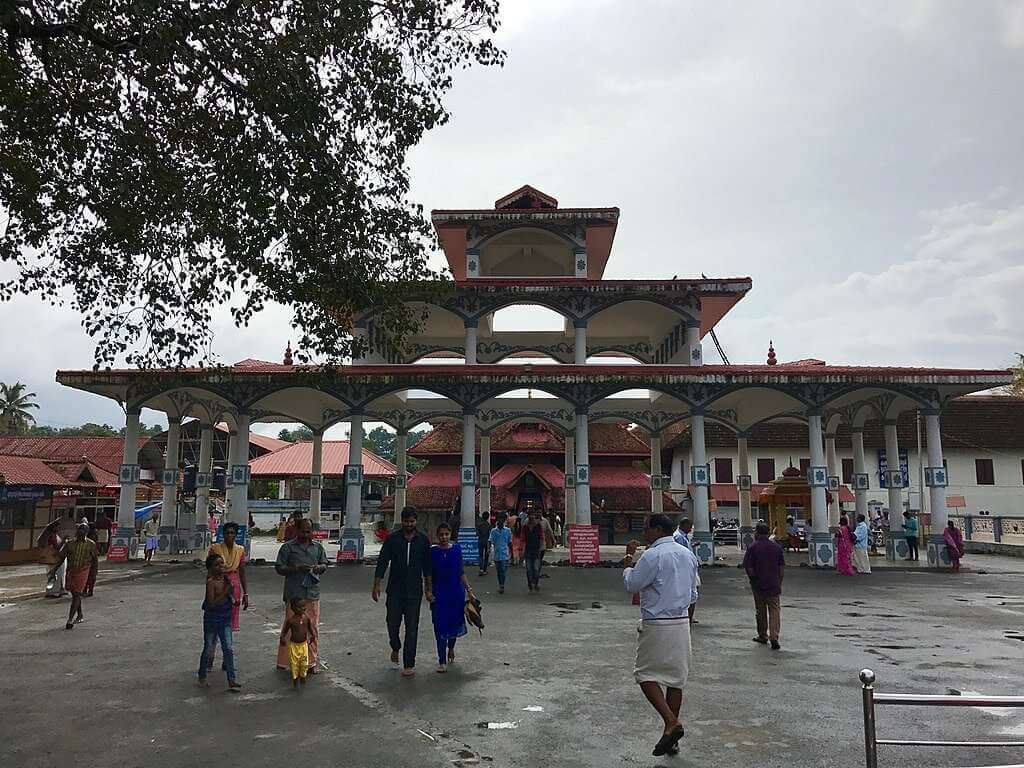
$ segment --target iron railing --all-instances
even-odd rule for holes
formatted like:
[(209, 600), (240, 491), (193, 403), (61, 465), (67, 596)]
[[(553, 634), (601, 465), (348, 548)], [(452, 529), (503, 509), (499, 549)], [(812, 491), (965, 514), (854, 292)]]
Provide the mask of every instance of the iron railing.
[[(877, 747), (881, 745), (886, 746), (992, 748), (1024, 747), (1024, 741), (953, 741), (877, 739), (876, 733), (875, 707), (879, 705), (911, 706), (1024, 708), (1024, 696), (952, 696), (875, 693), (874, 684), (876, 679), (873, 670), (863, 668), (859, 675), (863, 690), (863, 708), (866, 760), (867, 768), (878, 768)], [(1024, 762), (1011, 765), (989, 766), (985, 768), (1024, 768)]]

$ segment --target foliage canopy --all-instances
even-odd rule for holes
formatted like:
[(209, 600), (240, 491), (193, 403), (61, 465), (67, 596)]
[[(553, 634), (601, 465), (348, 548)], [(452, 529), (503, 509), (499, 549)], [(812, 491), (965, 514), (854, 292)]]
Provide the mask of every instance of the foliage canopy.
[(211, 360), (213, 310), (226, 305), (239, 327), (271, 302), (288, 306), (302, 335), (297, 354), (333, 362), (353, 351), (347, 321), (357, 314), (372, 309), (381, 327), (398, 340), (419, 321), (401, 302), (401, 286), (408, 281), (435, 278), (426, 261), (432, 234), (421, 208), (410, 200), (406, 153), (430, 129), (449, 119), (441, 100), (452, 84), (452, 71), (475, 64), (501, 64), (503, 56), (490, 39), (497, 27), (498, 0), (0, 0), (0, 264), (13, 265), (14, 276), (0, 281), (0, 301), (25, 292), (74, 307), (96, 344), (95, 364), (108, 365), (123, 357), (131, 365), (175, 366)]

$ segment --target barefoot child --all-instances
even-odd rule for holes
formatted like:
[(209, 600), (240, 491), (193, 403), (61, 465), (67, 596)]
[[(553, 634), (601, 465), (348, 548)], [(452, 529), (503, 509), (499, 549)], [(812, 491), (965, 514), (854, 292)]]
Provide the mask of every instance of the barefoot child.
[(291, 598), (290, 605), (293, 615), (285, 622), (280, 639), (280, 646), (287, 645), (290, 665), (293, 681), (293, 687), (298, 687), (300, 683), (305, 685), (307, 677), (309, 653), (309, 641), (316, 639), (317, 630), (315, 625), (305, 613), (305, 602), (300, 596)]
[(237, 682), (234, 661), (231, 619), (234, 601), (232, 584), (225, 574), (223, 558), (217, 554), (209, 554), (206, 561), (207, 574), (205, 599), (203, 603), (204, 619), (203, 618), (204, 644), (199, 666), (198, 675), (200, 685), (205, 686), (210, 662), (218, 639), (222, 648), (224, 660), (224, 668), (226, 672), (230, 691), (237, 692), (242, 686)]

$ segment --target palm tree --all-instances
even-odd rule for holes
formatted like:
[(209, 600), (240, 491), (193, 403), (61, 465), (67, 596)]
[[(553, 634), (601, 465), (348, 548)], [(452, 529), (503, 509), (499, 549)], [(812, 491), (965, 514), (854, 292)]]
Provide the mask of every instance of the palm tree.
[(27, 431), (29, 424), (36, 422), (29, 410), (33, 408), (38, 409), (39, 405), (32, 401), (38, 396), (34, 393), (26, 392), (26, 385), (18, 382), (12, 385), (0, 382), (0, 434), (21, 434)]

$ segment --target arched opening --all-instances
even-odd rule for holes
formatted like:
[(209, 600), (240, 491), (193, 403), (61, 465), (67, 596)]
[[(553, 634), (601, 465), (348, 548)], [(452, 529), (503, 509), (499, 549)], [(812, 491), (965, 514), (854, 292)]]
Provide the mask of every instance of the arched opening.
[(543, 229), (518, 227), (486, 240), (480, 248), (480, 277), (571, 277), (575, 275), (574, 260), (574, 243)]

